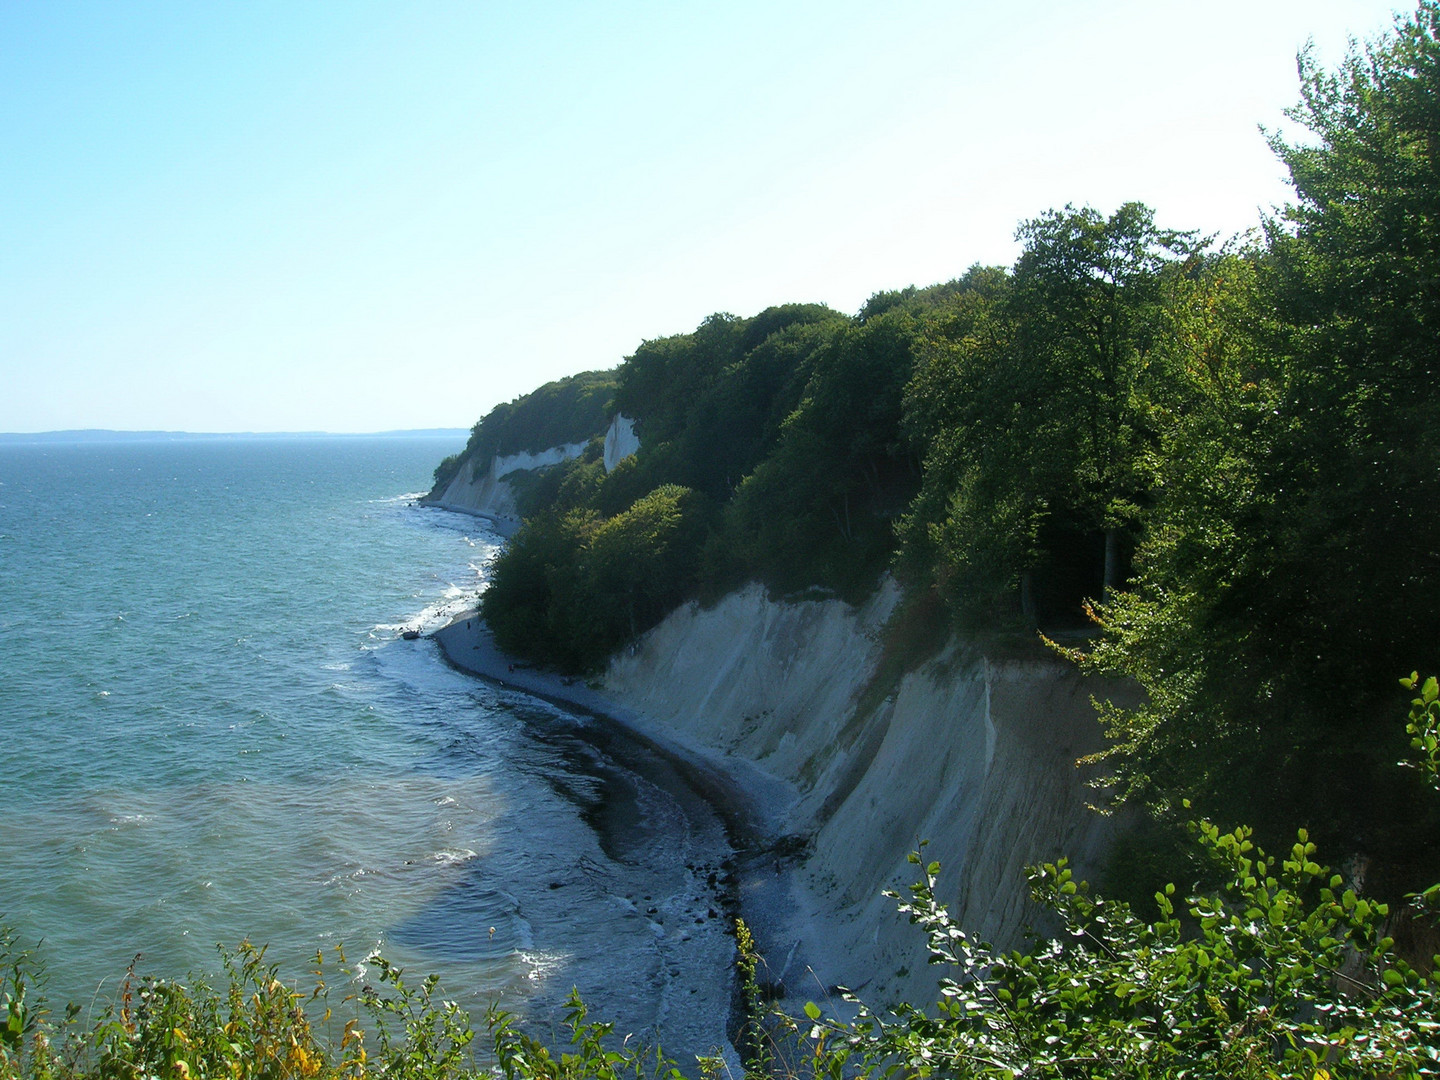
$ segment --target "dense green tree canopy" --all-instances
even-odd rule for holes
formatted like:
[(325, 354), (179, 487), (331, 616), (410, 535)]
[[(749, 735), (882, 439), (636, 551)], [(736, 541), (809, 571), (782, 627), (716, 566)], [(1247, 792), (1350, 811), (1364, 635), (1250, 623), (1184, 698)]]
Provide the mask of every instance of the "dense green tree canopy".
[(1415, 880), (1405, 861), (1433, 859), (1438, 832), (1433, 814), (1416, 815), (1416, 792), (1394, 765), (1403, 747), (1384, 720), (1392, 672), (1434, 663), (1440, 643), (1433, 599), (1440, 584), (1440, 444), (1436, 432), (1440, 256), (1435, 233), (1440, 187), (1435, 139), (1440, 130), (1440, 8), (1427, 2), (1391, 36), (1353, 54), (1335, 74), (1302, 57), (1302, 103), (1293, 113), (1311, 132), (1303, 142), (1273, 141), (1293, 180), (1297, 203), (1268, 226), (1263, 249), (1216, 266), (1185, 326), (1200, 331), (1177, 358), (1182, 379), (1162, 461), (1163, 493), (1148, 521), (1136, 590), (1101, 609), (1107, 637), (1092, 659), (1097, 667), (1137, 676), (1150, 692), (1150, 704), (1139, 712), (1111, 714), (1115, 761), (1126, 787), (1162, 803), (1186, 793), (1222, 804), (1233, 816), (1263, 823), (1299, 816), (1325, 837), (1381, 858), (1400, 884)]
[(1119, 585), (1118, 542), (1139, 532), (1142, 507), (1150, 500), (1157, 435), (1149, 401), (1166, 376), (1157, 349), (1167, 333), (1172, 294), (1196, 245), (1191, 235), (1158, 229), (1149, 208), (1130, 202), (1107, 218), (1092, 209), (1054, 211), (1021, 225), (1016, 235), (1026, 245), (1008, 281), (986, 280), (975, 302), (932, 334), (928, 355), (908, 392), (912, 436), (927, 453), (923, 492), (902, 528), (907, 562), (936, 578), (954, 606), (971, 624), (995, 626), (1020, 615), (1033, 621), (1041, 605), (1031, 587), (1046, 593), (1045, 613), (1076, 609), (1078, 598), (1106, 584), (1107, 547), (1111, 586)]
[(1187, 796), (1226, 822), (1252, 821), (1267, 841), (1298, 820), (1329, 845), (1382, 856), (1400, 888), (1440, 846), (1440, 832), (1394, 765), (1401, 748), (1383, 718), (1392, 673), (1440, 663), (1434, 599), (1440, 584), (1440, 401), (1440, 4), (1431, 1), (1332, 73), (1301, 57), (1300, 140), (1272, 140), (1294, 183), (1295, 203), (1253, 236), (1219, 244), (1161, 226), (1143, 204), (1051, 210), (1019, 225), (1022, 253), (1012, 268), (976, 267), (946, 285), (878, 292), (851, 318), (819, 305), (779, 305), (748, 318), (715, 314), (690, 333), (645, 342), (616, 371), (610, 407), (634, 418), (643, 443), (638, 455), (606, 475), (594, 451), (526, 485), (527, 524), (498, 564), (485, 609), (510, 646), (538, 659), (583, 668), (687, 596), (710, 596), (750, 579), (783, 594), (815, 588), (858, 599), (892, 566), (912, 591), (932, 593), (957, 625), (981, 640), (1024, 649), (1038, 627), (1094, 669), (1136, 679), (1149, 695), (1140, 710), (1107, 712), (1113, 791), (1165, 814)]

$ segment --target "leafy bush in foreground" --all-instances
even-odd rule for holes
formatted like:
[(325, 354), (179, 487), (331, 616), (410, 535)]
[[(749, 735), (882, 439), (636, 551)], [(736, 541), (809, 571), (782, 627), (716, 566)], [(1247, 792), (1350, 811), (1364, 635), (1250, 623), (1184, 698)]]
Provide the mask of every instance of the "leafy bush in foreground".
[(1128, 1077), (1323, 1078), (1430, 1075), (1440, 1064), (1436, 984), (1394, 954), (1394, 942), (1382, 933), (1387, 907), (1361, 899), (1313, 861), (1314, 847), (1302, 833), (1287, 859), (1273, 861), (1251, 843), (1246, 828), (1227, 833), (1203, 822), (1197, 828), (1201, 847), (1225, 864), (1231, 878), (1218, 896), (1195, 896), (1178, 908), (1173, 885), (1157, 896), (1162, 915), (1152, 924), (1137, 918), (1128, 905), (1092, 897), (1061, 860), (1032, 872), (1034, 896), (1063, 919), (1063, 934), (1032, 952), (994, 954), (955, 925), (933, 894), (938, 864), (931, 863), (900, 909), (926, 932), (932, 962), (946, 967), (939, 1000), (930, 1013), (904, 1006), (888, 1021), (863, 1008), (856, 1023), (825, 1022), (815, 1008), (805, 1033), (830, 1076), (852, 1063), (913, 1076), (998, 1077)]

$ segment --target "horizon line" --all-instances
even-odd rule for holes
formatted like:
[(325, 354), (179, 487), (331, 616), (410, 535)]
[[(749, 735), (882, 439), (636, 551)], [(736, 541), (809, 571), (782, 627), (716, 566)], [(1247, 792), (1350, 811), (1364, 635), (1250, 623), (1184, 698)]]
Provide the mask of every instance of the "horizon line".
[(459, 427), (415, 428), (389, 429), (378, 431), (334, 431), (316, 430), (294, 431), (193, 431), (170, 429), (71, 428), (29, 432), (0, 432), (0, 440), (10, 441), (25, 440), (59, 441), (66, 439), (85, 441), (113, 437), (130, 440), (151, 439), (218, 438), (324, 438), (400, 436), (429, 437), (467, 436), (471, 429)]

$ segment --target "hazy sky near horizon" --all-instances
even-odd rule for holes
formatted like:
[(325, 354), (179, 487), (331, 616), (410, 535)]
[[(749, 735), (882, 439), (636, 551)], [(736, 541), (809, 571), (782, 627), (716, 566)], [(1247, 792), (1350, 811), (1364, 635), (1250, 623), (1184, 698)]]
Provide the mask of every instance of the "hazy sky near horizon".
[(1392, 25), (1393, 4), (1363, 0), (1116, 0), (1011, 4), (962, 2), (488, 3), (476, 2), (0, 3), (0, 432), (77, 428), (354, 431), (468, 426), (492, 406), (567, 373), (615, 365), (643, 339), (687, 331), (715, 310), (748, 315), (776, 302), (819, 301), (853, 312), (875, 291), (950, 279), (975, 262), (1013, 262), (1016, 224), (1054, 206), (1146, 201), (1164, 225), (1231, 234), (1253, 227), (1289, 190), (1256, 125), (1277, 126), (1297, 96), (1295, 55), (1309, 37), (1327, 65), (1342, 59), (1348, 35), (1368, 40)]

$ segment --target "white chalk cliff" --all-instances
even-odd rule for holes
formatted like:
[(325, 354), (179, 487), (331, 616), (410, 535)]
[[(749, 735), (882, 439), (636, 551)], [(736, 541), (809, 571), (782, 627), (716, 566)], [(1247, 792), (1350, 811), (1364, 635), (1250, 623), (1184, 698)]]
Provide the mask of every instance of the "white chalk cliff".
[(607, 473), (612, 472), (621, 461), (637, 452), (641, 443), (635, 432), (633, 419), (617, 414), (612, 420), (605, 437), (603, 460), (604, 467)]
[(773, 970), (804, 997), (820, 991), (803, 973), (783, 968), (809, 964), (822, 981), (850, 984), (872, 1002), (923, 999), (934, 987), (937, 971), (927, 967), (921, 934), (900, 919), (882, 889), (904, 890), (918, 875), (906, 856), (926, 839), (925, 858), (942, 862), (939, 894), (964, 928), (1000, 945), (1019, 945), (1032, 917), (1024, 866), (1068, 854), (1082, 875), (1093, 875), (1113, 833), (1113, 822), (1086, 808), (1093, 795), (1074, 763), (1101, 743), (1090, 695), (1113, 695), (1119, 688), (1084, 681), (1061, 660), (994, 661), (953, 642), (909, 674), (877, 689), (885, 625), (899, 603), (899, 588), (890, 583), (859, 610), (838, 601), (775, 602), (757, 585), (732, 594), (708, 611), (692, 604), (678, 610), (612, 662), (603, 680), (605, 697), (663, 727), (676, 743), (707, 755), (743, 759), (790, 786), (790, 804), (774, 807), (780, 830), (813, 840), (781, 906), (790, 908), (800, 960), (782, 930), (766, 944)]
[[(588, 442), (581, 441), (552, 447), (538, 452), (496, 455), (486, 463), (467, 456), (462, 462), (458, 470), (439, 497), (423, 499), (428, 505), (488, 518), (504, 536), (512, 534), (521, 525), (514, 490), (507, 478), (513, 474), (553, 466), (581, 455)], [(631, 419), (618, 415), (613, 418), (605, 436), (604, 460), (607, 473), (639, 448)]]
[[(774, 602), (758, 584), (739, 590), (709, 609), (686, 604), (611, 661), (600, 694), (575, 689), (569, 696), (639, 722), (638, 730), (687, 756), (763, 782), (745, 785), (762, 799), (773, 832), (805, 840), (799, 865), (758, 886), (764, 897), (741, 896), (768, 909), (768, 935), (761, 940), (772, 974), (803, 1000), (838, 982), (850, 986), (874, 1004), (928, 998), (939, 972), (927, 965), (923, 937), (897, 915), (883, 889), (904, 891), (919, 873), (906, 857), (924, 839), (926, 859), (942, 863), (938, 894), (964, 929), (1004, 948), (1022, 944), (1025, 928), (1038, 915), (1028, 900), (1025, 866), (1067, 855), (1081, 877), (1094, 877), (1114, 833), (1115, 822), (1086, 808), (1094, 796), (1074, 761), (1102, 744), (1091, 696), (1117, 698), (1134, 690), (1085, 680), (1061, 659), (997, 660), (954, 640), (907, 675), (884, 677), (882, 667), (886, 627), (901, 602), (899, 587), (890, 581), (858, 609), (837, 600)], [(483, 464), (467, 460), (433, 504), (490, 518), (507, 535), (520, 525), (509, 477), (577, 457), (587, 444), (578, 442), (536, 453), (498, 456)], [(605, 434), (604, 465), (609, 472), (639, 447), (631, 420), (616, 415)]]

